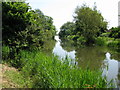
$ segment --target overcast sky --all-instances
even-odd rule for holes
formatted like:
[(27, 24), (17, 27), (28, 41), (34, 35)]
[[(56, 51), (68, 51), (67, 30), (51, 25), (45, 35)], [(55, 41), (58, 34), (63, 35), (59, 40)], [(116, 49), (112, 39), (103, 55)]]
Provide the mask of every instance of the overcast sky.
[(115, 27), (119, 26), (118, 25), (118, 1), (120, 1), (120, 0), (27, 0), (27, 1), (32, 8), (33, 9), (40, 9), (45, 15), (50, 16), (53, 18), (54, 24), (56, 27), (58, 31), (60, 27), (61, 26), (68, 21), (73, 21), (73, 17), (75, 9), (77, 6), (81, 6), (84, 2), (85, 3), (89, 6), (92, 7), (94, 6), (94, 2), (96, 2), (97, 7), (97, 11), (98, 9), (102, 14), (105, 19), (109, 22), (108, 28)]

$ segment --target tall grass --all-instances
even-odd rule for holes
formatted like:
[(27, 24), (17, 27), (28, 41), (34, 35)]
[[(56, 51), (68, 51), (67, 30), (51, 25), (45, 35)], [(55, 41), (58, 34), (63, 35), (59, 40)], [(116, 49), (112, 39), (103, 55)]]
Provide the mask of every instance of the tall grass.
[[(105, 78), (100, 75), (103, 73), (98, 70), (99, 71), (92, 71), (86, 68), (84, 70), (80, 68), (75, 65), (70, 65), (70, 59), (66, 58), (63, 60), (62, 61), (57, 58), (59, 57), (52, 55), (48, 56), (45, 54), (39, 51), (31, 51), (33, 52), (27, 51), (20, 51), (18, 55), (16, 56), (15, 60), (10, 60), (6, 61), (11, 63), (11, 64), (19, 69), (24, 80), (21, 82), (26, 81), (25, 84), (26, 86), (24, 87), (33, 88), (103, 88), (107, 87), (107, 83), (108, 83)], [(7, 55), (9, 51), (9, 47), (4, 47), (4, 51), (6, 50)]]
[(47, 56), (44, 54), (40, 52), (29, 53), (22, 51), (21, 53), (22, 57), (21, 57), (20, 61), (24, 63), (21, 69), (22, 73), (26, 79), (29, 78), (32, 80), (32, 86), (30, 87), (37, 88), (100, 88), (107, 87), (107, 83), (105, 79), (101, 76), (101, 72), (97, 71), (90, 71), (89, 69), (83, 70), (74, 65), (69, 65), (68, 59), (66, 58), (65, 62), (63, 61), (62, 63), (60, 60), (59, 61), (57, 56)]

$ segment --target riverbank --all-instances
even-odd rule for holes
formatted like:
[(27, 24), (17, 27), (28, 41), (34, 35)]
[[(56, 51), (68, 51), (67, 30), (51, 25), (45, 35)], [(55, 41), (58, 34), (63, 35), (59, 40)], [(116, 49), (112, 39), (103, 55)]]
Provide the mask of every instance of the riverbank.
[[(18, 84), (14, 82), (15, 79), (19, 80), (16, 78), (13, 80), (12, 76), (13, 75), (16, 73), (18, 73), (17, 69), (16, 69), (13, 67), (11, 67), (6, 64), (0, 64), (1, 70), (0, 74), (1, 78), (0, 77), (1, 84), (1, 88), (20, 88)], [(13, 71), (13, 74), (12, 73)], [(11, 74), (12, 74), (12, 75), (11, 75)]]
[[(18, 81), (17, 82), (21, 84), (21, 87), (34, 88), (103, 88), (107, 87), (107, 83), (104, 77), (101, 76), (101, 72), (97, 70), (93, 71), (87, 68), (83, 70), (75, 65), (71, 65), (70, 63), (70, 59), (66, 58), (65, 60), (59, 60), (57, 56), (51, 55), (53, 56), (48, 56), (41, 52), (33, 52), (21, 51), (19, 55), (21, 55), (18, 57), (21, 57), (16, 64), (16, 65), (20, 65), (16, 68), (18, 68), (20, 72), (20, 74), (13, 74), (9, 72), (7, 73), (10, 74), (16, 81), (16, 77), (14, 76), (20, 77)], [(11, 65), (15, 64), (16, 61), (14, 59), (13, 61), (11, 64)]]

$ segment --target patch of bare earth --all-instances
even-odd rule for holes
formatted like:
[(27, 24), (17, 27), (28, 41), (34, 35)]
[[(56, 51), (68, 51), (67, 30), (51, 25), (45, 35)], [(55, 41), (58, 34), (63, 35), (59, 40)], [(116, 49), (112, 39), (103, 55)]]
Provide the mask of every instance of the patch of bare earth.
[(19, 86), (17, 85), (10, 80), (9, 77), (6, 76), (5, 72), (8, 71), (13, 71), (11, 70), (16, 71), (18, 70), (14, 69), (16, 68), (10, 67), (7, 65), (0, 64), (0, 88), (17, 88)]

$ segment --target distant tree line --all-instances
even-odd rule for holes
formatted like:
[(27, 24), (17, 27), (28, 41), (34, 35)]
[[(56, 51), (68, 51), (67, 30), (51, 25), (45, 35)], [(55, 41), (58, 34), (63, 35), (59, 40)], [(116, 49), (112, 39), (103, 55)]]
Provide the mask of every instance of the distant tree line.
[(98, 37), (100, 37), (105, 34), (109, 35), (107, 36), (111, 38), (116, 38), (116, 39), (120, 38), (120, 28), (111, 28), (111, 31), (107, 33), (108, 30), (107, 29), (108, 22), (105, 20), (100, 12), (100, 11), (97, 10), (97, 6), (95, 4), (93, 8), (88, 7), (87, 5), (83, 4), (80, 8), (79, 6), (75, 9), (75, 13), (73, 22), (67, 22), (62, 25), (60, 29), (59, 35), (62, 40), (64, 39), (65, 40), (72, 40), (79, 45), (95, 45), (97, 40), (99, 42)]

